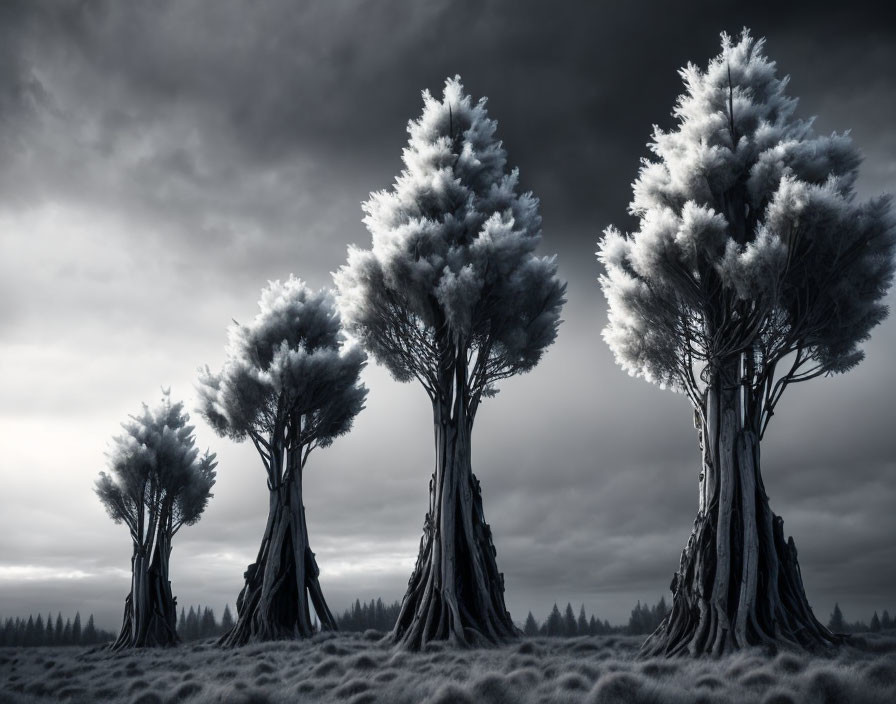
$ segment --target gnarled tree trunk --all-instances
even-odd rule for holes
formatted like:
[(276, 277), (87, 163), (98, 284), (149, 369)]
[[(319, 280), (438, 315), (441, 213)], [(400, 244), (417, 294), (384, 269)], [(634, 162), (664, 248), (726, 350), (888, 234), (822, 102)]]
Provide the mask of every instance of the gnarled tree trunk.
[(244, 575), (245, 584), (236, 602), (238, 616), (235, 627), (221, 637), (219, 643), (225, 646), (238, 646), (251, 642), (309, 637), (313, 634), (309, 598), (319, 619), (321, 628), (327, 630), (337, 630), (336, 623), (324, 599), (318, 580), (319, 570), (309, 545), (301, 489), (301, 473), (295, 472), (286, 477), (279, 486), (270, 492), (269, 514), (263, 540), (255, 563), (249, 566)]
[(143, 550), (136, 546), (132, 558), (132, 579), (130, 592), (126, 598), (122, 626), (118, 637), (111, 647), (115, 650), (130, 648), (171, 646), (180, 642), (176, 630), (176, 606), (168, 576), (168, 567), (171, 549), (170, 539), (161, 529), (156, 539), (151, 562)]
[(392, 634), (393, 641), (411, 649), (418, 649), (435, 640), (449, 640), (459, 645), (478, 645), (497, 644), (516, 637), (519, 633), (505, 607), (503, 574), (498, 571), (490, 527), (485, 523), (479, 482), (472, 473), (470, 442), (472, 422), (465, 413), (464, 379), (465, 369), (461, 368), (452, 406), (440, 399), (433, 403), (436, 458), (435, 470), (430, 482), (430, 507), (425, 519), (418, 558)]
[(641, 652), (646, 655), (718, 655), (752, 645), (818, 650), (842, 641), (816, 620), (806, 598), (793, 538), (784, 539), (783, 520), (771, 511), (760, 473), (760, 446), (756, 429), (751, 426), (749, 413), (744, 413), (738, 364), (735, 360), (715, 373), (707, 389), (702, 413), (697, 414), (703, 458), (699, 490), (699, 508), (694, 527), (672, 582), (673, 602), (669, 615), (645, 643)]

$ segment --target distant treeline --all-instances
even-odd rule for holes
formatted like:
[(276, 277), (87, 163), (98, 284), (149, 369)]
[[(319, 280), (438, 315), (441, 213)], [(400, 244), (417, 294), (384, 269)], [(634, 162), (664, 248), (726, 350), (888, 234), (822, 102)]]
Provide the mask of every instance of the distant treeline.
[(95, 627), (93, 614), (89, 616), (86, 626), (82, 627), (80, 613), (76, 613), (74, 621), (69, 618), (64, 621), (59, 613), (54, 621), (50, 614), (45, 620), (39, 613), (36, 618), (31, 614), (27, 619), (7, 617), (0, 632), (0, 647), (69, 646), (81, 646), (98, 644), (114, 640), (115, 634)]
[(381, 598), (363, 604), (358, 600), (340, 616), (336, 618), (337, 625), (340, 630), (351, 632), (360, 632), (370, 629), (386, 632), (391, 631), (398, 617), (400, 607), (400, 603), (396, 601), (389, 605), (385, 605)]
[[(598, 619), (595, 615), (587, 616), (583, 604), (577, 617), (570, 603), (566, 605), (565, 612), (561, 612), (556, 602), (546, 621), (539, 625), (530, 611), (523, 628), (525, 635), (539, 635), (555, 637), (574, 637), (582, 635), (629, 634), (636, 635), (652, 633), (669, 611), (662, 597), (654, 607), (638, 602), (632, 611), (628, 624), (624, 626), (612, 626), (608, 621)], [(387, 605), (380, 599), (372, 600), (368, 603), (362, 603), (359, 599), (336, 620), (340, 631), (359, 632), (370, 629), (386, 632), (392, 630), (397, 619), (401, 604), (397, 601)]]
[(545, 621), (539, 624), (530, 611), (523, 627), (523, 632), (529, 636), (570, 637), (617, 634), (641, 635), (653, 632), (668, 612), (665, 598), (661, 598), (655, 606), (651, 607), (638, 602), (631, 612), (628, 625), (624, 626), (613, 626), (606, 620), (601, 620), (594, 615), (588, 616), (582, 604), (577, 617), (570, 603), (567, 604), (565, 611), (561, 612), (556, 603)]
[(213, 608), (199, 606), (195, 607), (191, 606), (187, 613), (182, 607), (178, 622), (177, 633), (182, 641), (192, 641), (221, 636), (233, 627), (234, 621), (229, 605), (225, 605), (220, 624), (216, 619)]
[[(653, 607), (637, 602), (632, 611), (627, 625), (613, 625), (592, 615), (588, 616), (582, 604), (577, 617), (570, 602), (562, 612), (556, 602), (546, 620), (539, 624), (530, 611), (522, 629), (527, 636), (569, 637), (616, 634), (641, 635), (652, 633), (669, 612), (665, 599), (661, 598)], [(0, 647), (61, 646), (92, 645), (113, 641), (116, 634), (95, 627), (93, 614), (88, 617), (87, 625), (83, 626), (78, 612), (75, 617), (64, 621), (60, 613), (54, 620), (51, 615), (23, 618), (7, 618), (0, 630)], [(372, 599), (368, 604), (357, 600), (336, 619), (339, 630), (349, 632), (362, 632), (369, 629), (387, 632), (393, 628), (400, 609), (400, 603), (385, 604), (381, 599)], [(181, 609), (178, 625), (178, 634), (183, 642), (218, 637), (232, 628), (234, 621), (230, 608), (226, 605), (219, 623), (210, 607), (190, 607), (188, 611)], [(896, 628), (896, 622), (885, 609), (880, 616), (875, 611), (869, 623), (846, 621), (839, 605), (836, 604), (827, 625), (832, 631), (842, 633), (874, 632)]]
[(835, 603), (835, 606), (828, 623), (828, 627), (831, 631), (841, 633), (877, 632), (896, 628), (896, 624), (887, 610), (882, 611), (882, 617), (875, 611), (869, 623), (861, 621), (851, 622), (847, 622), (844, 617), (839, 605)]

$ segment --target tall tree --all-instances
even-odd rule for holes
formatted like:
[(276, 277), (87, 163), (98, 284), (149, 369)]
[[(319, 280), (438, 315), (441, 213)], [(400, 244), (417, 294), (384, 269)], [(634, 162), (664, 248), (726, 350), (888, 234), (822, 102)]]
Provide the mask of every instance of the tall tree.
[[(49, 612), (46, 620), (44, 640), (47, 645), (54, 645), (54, 633), (52, 617)], [(888, 617), (887, 613), (888, 612), (884, 611), (884, 616)]]
[(592, 613), (588, 626), (588, 631), (589, 635), (600, 635), (602, 632), (601, 624)]
[(751, 645), (784, 643), (809, 649), (822, 648), (839, 640), (814, 617), (805, 594), (793, 539), (785, 540), (782, 520), (771, 511), (760, 471), (760, 443), (784, 390), (793, 383), (848, 371), (863, 359), (859, 345), (887, 313), (882, 301), (893, 275), (894, 221), (887, 196), (859, 203), (853, 191), (860, 159), (847, 134), (816, 136), (811, 121), (795, 118), (796, 100), (786, 95), (787, 79), (777, 79), (775, 65), (763, 53), (764, 43), (745, 33), (737, 40), (722, 36), (722, 52), (703, 70), (691, 64), (681, 72), (686, 88), (674, 108), (677, 124), (668, 132), (655, 128), (650, 148), (654, 156), (644, 162), (634, 186), (630, 212), (639, 219), (639, 229), (627, 235), (608, 227), (598, 254), (607, 271), (600, 281), (609, 304), (609, 323), (603, 333), (619, 364), (630, 373), (686, 394), (693, 406), (702, 458), (697, 519), (672, 583), (673, 601), (670, 615), (643, 646), (647, 654), (720, 653)]
[(177, 631), (179, 636), (182, 640), (186, 640), (185, 636), (186, 628), (186, 617), (185, 610), (182, 606), (177, 626)]
[(533, 637), (539, 635), (539, 628), (538, 624), (533, 615), (531, 611), (529, 611), (523, 629), (523, 633), (527, 636)]
[(87, 625), (85, 627), (82, 636), (82, 641), (84, 644), (91, 645), (97, 642), (98, 636), (97, 630), (95, 626), (94, 617), (92, 613), (88, 619)]
[(555, 603), (550, 613), (543, 626), (544, 634), (551, 637), (560, 637), (564, 635), (564, 625), (563, 618), (556, 603)]
[[(216, 456), (207, 452), (201, 458), (195, 444), (194, 430), (181, 402), (172, 403), (169, 392), (164, 390), (161, 404), (152, 410), (144, 403), (143, 413), (122, 424), (125, 432), (116, 438), (109, 459), (110, 473), (101, 472), (96, 484), (96, 492), (113, 520), (128, 527), (132, 541), (132, 575), (130, 591), (126, 598), (122, 626), (118, 637), (112, 645), (113, 649), (172, 645), (177, 642), (175, 601), (171, 589), (169, 570), (172, 539), (182, 526), (196, 524), (207, 505), (215, 479)], [(80, 631), (80, 619), (76, 616), (76, 626)]]
[(37, 639), (35, 631), (35, 624), (33, 616), (30, 614), (25, 629), (25, 634), (24, 645), (31, 647), (35, 645)]
[(234, 627), (235, 623), (233, 619), (231, 611), (228, 604), (226, 604), (223, 612), (220, 627), (222, 633), (227, 633)]
[(574, 637), (578, 635), (577, 628), (577, 622), (571, 603), (568, 603), (564, 615), (564, 622), (563, 626), (564, 632), (564, 636), (569, 637)]
[(286, 282), (273, 281), (261, 292), (260, 312), (249, 325), (231, 325), (224, 367), (215, 375), (206, 368), (200, 375), (201, 412), (217, 432), (238, 441), (250, 439), (261, 457), (269, 491), (269, 513), (257, 559), (244, 573), (245, 583), (236, 603), (238, 623), (221, 639), (224, 645), (235, 646), (254, 641), (311, 636), (313, 629), (308, 597), (325, 630), (337, 628), (320, 588), (318, 567), (309, 544), (301, 481), (310, 451), (327, 446), (350, 429), (355, 416), (363, 407), (367, 389), (358, 381), (367, 356), (358, 346), (344, 344), (339, 316), (329, 290), (313, 292), (300, 280), (291, 276)]
[(585, 610), (584, 605), (582, 603), (576, 625), (576, 633), (580, 636), (585, 636), (589, 635), (589, 624)]
[(537, 199), (530, 193), (518, 194), (518, 171), (508, 170), (506, 152), (495, 136), (496, 122), (488, 118), (484, 99), (473, 103), (457, 77), (446, 81), (442, 101), (425, 92), (423, 115), (408, 125), (410, 141), (402, 156), (405, 166), (391, 190), (374, 193), (364, 205), (365, 223), (372, 236), (371, 250), (349, 249), (348, 262), (335, 276), (347, 325), (369, 351), (399, 381), (418, 380), (432, 403), (436, 457), (420, 551), (392, 638), (414, 649), (432, 640), (498, 643), (518, 633), (505, 607), (503, 575), (498, 571), (490, 529), (484, 518), (480, 487), (471, 467), (471, 434), (481, 399), (496, 394), (498, 381), (533, 368), (556, 336), (566, 286), (557, 279), (554, 259), (534, 256), (542, 232)]
[(48, 644), (45, 637), (45, 628), (43, 618), (41, 614), (38, 614), (38, 616), (34, 623), (34, 645), (46, 645)]
[(81, 613), (77, 612), (73, 623), (72, 632), (72, 640), (75, 645), (81, 644), (82, 640), (82, 628), (80, 614)]

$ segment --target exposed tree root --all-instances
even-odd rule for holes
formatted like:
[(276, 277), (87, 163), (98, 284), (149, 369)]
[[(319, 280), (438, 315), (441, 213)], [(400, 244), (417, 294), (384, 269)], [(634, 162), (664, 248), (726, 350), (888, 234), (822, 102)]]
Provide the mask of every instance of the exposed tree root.
[(219, 643), (227, 648), (253, 642), (310, 637), (314, 632), (310, 609), (312, 604), (323, 630), (337, 630), (336, 623), (326, 603), (318, 580), (319, 570), (308, 542), (307, 529), (298, 481), (289, 481), (271, 493), (269, 517), (257, 561), (248, 567), (244, 575), (245, 583), (236, 603), (238, 616), (234, 627), (220, 638)]
[(805, 593), (793, 539), (784, 540), (783, 521), (771, 511), (759, 470), (759, 446), (755, 433), (740, 426), (735, 409), (725, 406), (724, 399), (710, 403), (701, 436), (704, 453), (703, 472), (701, 476), (701, 507), (671, 586), (674, 597), (669, 615), (644, 644), (640, 653), (646, 656), (707, 655), (718, 656), (748, 646), (765, 646), (773, 651), (783, 647), (817, 652), (844, 643), (844, 636), (832, 633), (814, 617)]
[(430, 510), (426, 516), (419, 554), (392, 636), (394, 642), (409, 649), (421, 649), (430, 641), (449, 641), (459, 646), (478, 646), (495, 645), (516, 638), (519, 633), (505, 607), (503, 574), (498, 571), (490, 527), (484, 520), (480, 485), (470, 469), (469, 430), (463, 425), (436, 423), (437, 467), (430, 483)]

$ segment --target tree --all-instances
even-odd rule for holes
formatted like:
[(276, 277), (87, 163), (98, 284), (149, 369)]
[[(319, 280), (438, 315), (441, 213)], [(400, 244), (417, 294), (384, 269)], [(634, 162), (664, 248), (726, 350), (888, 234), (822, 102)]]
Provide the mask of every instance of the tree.
[(576, 625), (576, 631), (578, 636), (587, 636), (590, 632), (589, 623), (585, 611), (584, 604), (582, 604)]
[(91, 614), (88, 619), (87, 625), (85, 627), (82, 636), (82, 643), (84, 644), (91, 645), (97, 643), (98, 635), (94, 620), (93, 614)]
[[(37, 618), (34, 622), (34, 645), (46, 645), (48, 644), (45, 638), (45, 630), (43, 618), (39, 613)], [(880, 625), (878, 620), (878, 630)]]
[(199, 638), (199, 621), (197, 612), (192, 605), (186, 618), (185, 627), (182, 637), (184, 641), (192, 641)]
[[(54, 636), (54, 631), (52, 617), (49, 612), (46, 620), (44, 640), (45, 644), (50, 645), (55, 645)], [(886, 611), (884, 613), (884, 617), (887, 618), (889, 617)]]
[(564, 625), (563, 623), (564, 636), (569, 637), (574, 637), (578, 635), (576, 618), (570, 602), (568, 603), (564, 615)]
[(216, 635), (217, 625), (213, 610), (209, 607), (204, 607), (200, 624), (200, 638), (208, 638)]
[(181, 402), (172, 403), (169, 391), (164, 391), (160, 405), (152, 410), (144, 403), (142, 412), (121, 425), (125, 432), (115, 438), (109, 457), (110, 473), (101, 472), (96, 484), (96, 492), (113, 521), (128, 526), (132, 541), (132, 575), (130, 591), (126, 598), (121, 631), (111, 647), (115, 649), (172, 645), (177, 642), (176, 608), (169, 577), (169, 565), (173, 536), (185, 525), (196, 524), (207, 505), (215, 479), (216, 456), (207, 452), (201, 458), (195, 444), (194, 430)]
[(651, 629), (649, 623), (650, 609), (645, 605), (643, 606), (639, 600), (631, 613), (627, 629), (628, 633), (634, 635), (649, 633)]
[(517, 194), (518, 171), (507, 169), (506, 151), (495, 137), (496, 123), (488, 118), (484, 99), (474, 104), (457, 78), (447, 80), (441, 102), (425, 91), (422, 117), (409, 123), (410, 145), (403, 151), (404, 168), (391, 191), (374, 192), (364, 205), (365, 223), (372, 236), (371, 250), (349, 249), (348, 262), (335, 275), (342, 310), (350, 330), (397, 381), (418, 380), (432, 403), (436, 459), (419, 553), (392, 639), (412, 649), (432, 640), (452, 640), (458, 644), (497, 643), (518, 635), (505, 605), (503, 575), (498, 571), (490, 528), (484, 519), (480, 487), (471, 467), (471, 432), (481, 400), (496, 393), (498, 381), (533, 368), (556, 336), (566, 286), (557, 279), (555, 259), (536, 257), (533, 252), (542, 237), (538, 201), (531, 193)]
[(881, 300), (892, 280), (895, 225), (888, 197), (858, 203), (854, 189), (860, 158), (848, 135), (816, 136), (809, 121), (795, 118), (796, 100), (786, 95), (787, 79), (777, 79), (775, 64), (763, 56), (764, 41), (755, 41), (746, 30), (737, 42), (723, 34), (722, 51), (703, 71), (692, 64), (680, 72), (687, 88), (675, 107), (676, 126), (668, 133), (656, 128), (650, 148), (655, 157), (644, 162), (634, 186), (630, 212), (639, 219), (639, 229), (626, 235), (608, 227), (600, 244), (599, 257), (607, 270), (600, 280), (609, 305), (609, 323), (603, 333), (618, 362), (629, 373), (686, 394), (692, 404), (702, 456), (697, 519), (672, 583), (673, 601), (668, 619), (644, 645), (645, 654), (720, 653), (751, 645), (784, 643), (808, 649), (823, 648), (841, 641), (815, 619), (806, 597), (793, 541), (784, 539), (783, 521), (771, 511), (760, 472), (760, 442), (784, 390), (793, 383), (848, 371), (863, 359), (859, 345), (887, 313)]
[(877, 611), (875, 611), (870, 622), (869, 627), (870, 632), (879, 632), (882, 627), (880, 619), (878, 615)]
[(73, 623), (72, 630), (72, 640), (73, 644), (77, 645), (81, 644), (82, 638), (82, 628), (80, 616), (80, 612), (76, 612), (76, 615)]
[(834, 633), (844, 633), (846, 630), (846, 626), (843, 615), (838, 603), (835, 603), (835, 605), (827, 626), (830, 631)]
[(563, 618), (556, 603), (555, 603), (550, 613), (543, 626), (544, 635), (551, 637), (560, 637), (564, 635), (564, 625)]
[(231, 325), (223, 370), (215, 375), (206, 368), (200, 375), (201, 412), (216, 431), (236, 441), (250, 439), (261, 457), (269, 490), (269, 514), (257, 559), (244, 573), (245, 583), (236, 603), (238, 623), (221, 639), (223, 645), (236, 646), (246, 642), (311, 636), (313, 632), (308, 596), (325, 629), (336, 630), (336, 624), (323, 596), (318, 578), (320, 572), (309, 544), (302, 491), (302, 477), (310, 451), (327, 446), (351, 428), (354, 417), (362, 409), (367, 390), (358, 380), (367, 357), (358, 346), (344, 344), (339, 316), (331, 293), (325, 289), (314, 293), (300, 280), (291, 276), (286, 282), (272, 281), (261, 293), (260, 312), (249, 325)]
[(664, 621), (669, 612), (664, 596), (662, 596), (654, 608), (654, 621), (653, 626), (654, 628)]
[(222, 616), (220, 627), (221, 633), (226, 633), (230, 631), (235, 625), (230, 608), (229, 609), (229, 604), (226, 604)]
[(530, 611), (527, 616), (524, 626), (523, 631), (524, 634), (531, 637), (539, 635), (539, 629), (538, 624), (533, 615), (531, 611)]
[(881, 628), (885, 630), (893, 628), (893, 622), (889, 613), (886, 609), (882, 612), (881, 621)]

